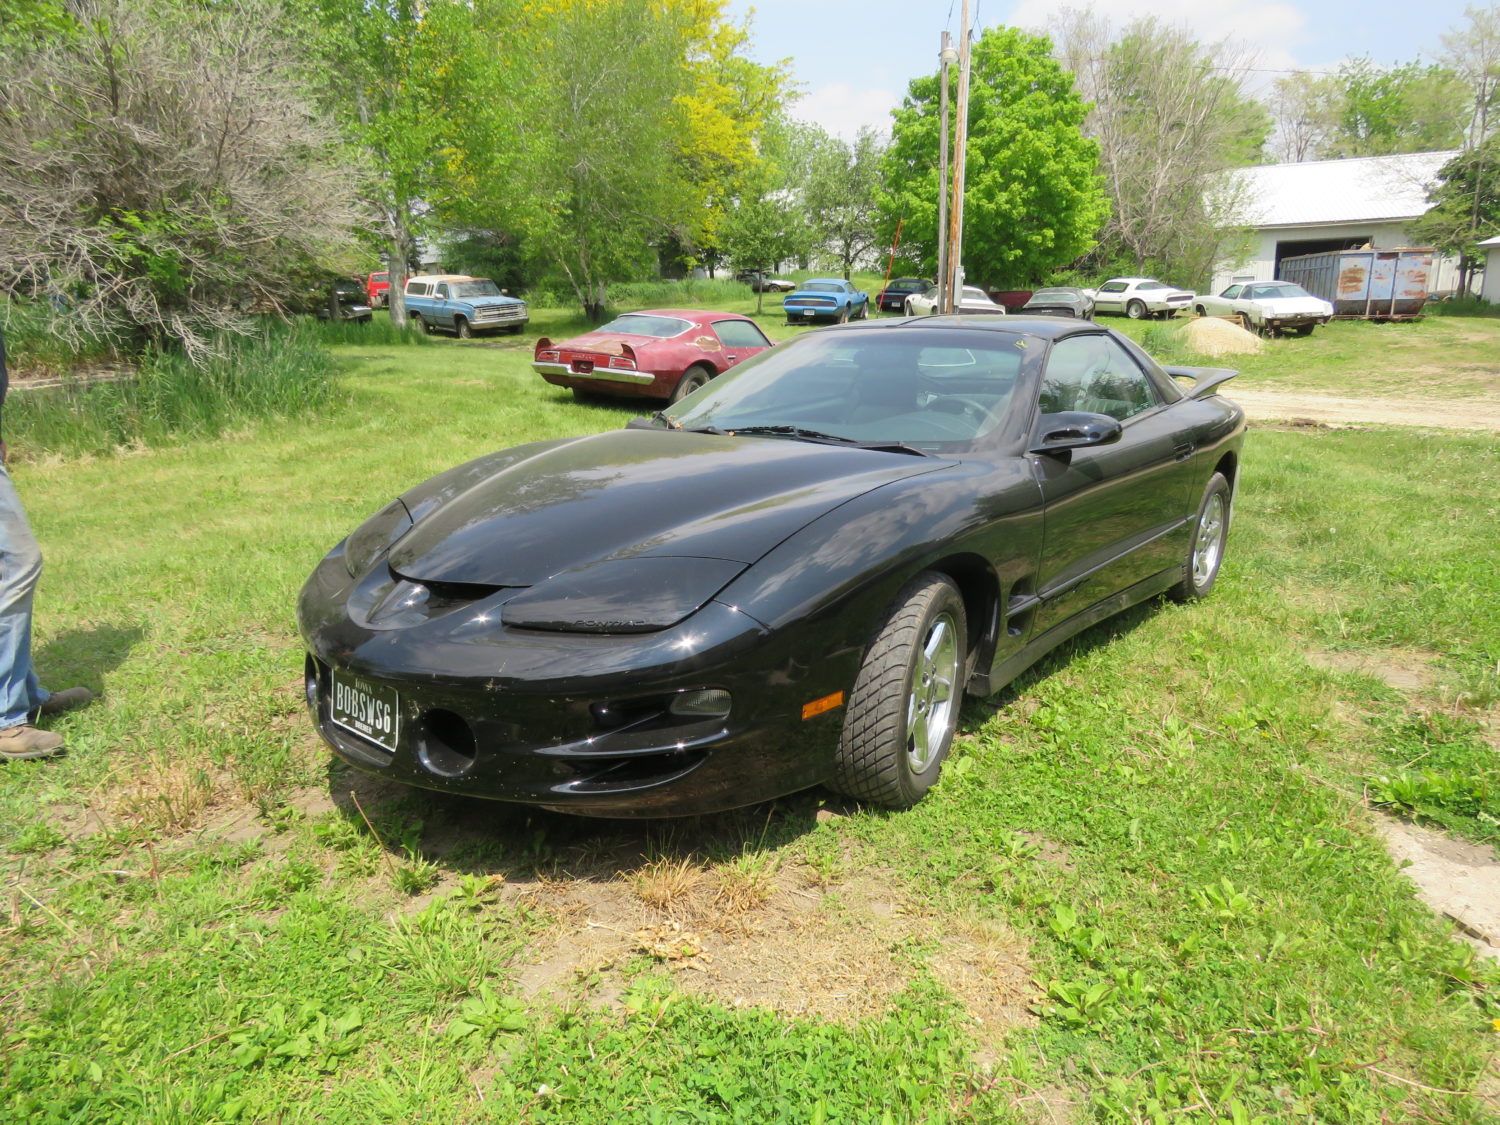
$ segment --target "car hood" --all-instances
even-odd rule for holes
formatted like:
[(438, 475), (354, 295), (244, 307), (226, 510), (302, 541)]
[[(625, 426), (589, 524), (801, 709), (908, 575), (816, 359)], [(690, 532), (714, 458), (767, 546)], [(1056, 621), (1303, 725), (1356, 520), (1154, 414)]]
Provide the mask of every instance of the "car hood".
[(1286, 297), (1282, 298), (1256, 298), (1252, 303), (1268, 314), (1277, 316), (1303, 313), (1308, 314), (1321, 315), (1331, 313), (1331, 306), (1319, 298), (1311, 297)]
[(519, 298), (503, 295), (492, 295), (494, 296), (460, 297), (453, 298), (454, 303), (462, 303), (477, 307), (510, 306), (525, 304)]
[(540, 447), (534, 455), (502, 465), (423, 516), (392, 548), (388, 561), (395, 572), (414, 581), (528, 587), (557, 574), (609, 559), (692, 557), (752, 563), (790, 535), (838, 505), (884, 484), (944, 468), (949, 462), (901, 454), (778, 439), (640, 429), (618, 431)]

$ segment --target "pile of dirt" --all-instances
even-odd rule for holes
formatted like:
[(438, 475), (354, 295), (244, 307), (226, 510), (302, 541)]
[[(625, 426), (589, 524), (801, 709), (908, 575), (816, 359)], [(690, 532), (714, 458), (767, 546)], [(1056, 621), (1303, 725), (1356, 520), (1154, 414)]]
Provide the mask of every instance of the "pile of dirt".
[(1199, 354), (1215, 357), (1225, 355), (1256, 354), (1262, 351), (1264, 346), (1261, 339), (1233, 322), (1215, 317), (1200, 317), (1186, 323), (1179, 331), (1186, 347)]

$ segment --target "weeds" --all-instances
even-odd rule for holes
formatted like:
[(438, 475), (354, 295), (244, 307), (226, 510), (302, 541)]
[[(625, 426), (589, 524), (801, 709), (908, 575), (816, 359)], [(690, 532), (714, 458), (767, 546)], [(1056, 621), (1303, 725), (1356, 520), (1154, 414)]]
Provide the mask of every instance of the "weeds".
[(6, 402), (6, 429), (9, 442), (22, 456), (104, 454), (122, 449), (218, 435), (233, 425), (274, 417), (288, 417), (328, 403), (333, 393), (331, 362), (308, 328), (267, 323), (255, 336), (221, 338), (218, 353), (199, 367), (178, 354), (160, 353), (145, 358), (135, 376), (100, 382), (67, 379), (62, 387), (13, 393)]

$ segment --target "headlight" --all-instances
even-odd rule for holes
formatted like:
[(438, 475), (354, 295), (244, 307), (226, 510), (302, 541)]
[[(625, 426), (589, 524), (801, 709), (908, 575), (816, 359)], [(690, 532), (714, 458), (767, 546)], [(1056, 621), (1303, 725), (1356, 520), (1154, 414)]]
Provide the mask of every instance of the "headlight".
[(366, 521), (349, 536), (345, 546), (344, 559), (346, 567), (351, 577), (359, 577), (412, 526), (413, 522), (403, 502), (397, 498)]
[(556, 575), (504, 602), (500, 616), (506, 625), (555, 631), (612, 634), (644, 633), (668, 628), (692, 614), (746, 568), (744, 563), (718, 559), (667, 557), (608, 560)]

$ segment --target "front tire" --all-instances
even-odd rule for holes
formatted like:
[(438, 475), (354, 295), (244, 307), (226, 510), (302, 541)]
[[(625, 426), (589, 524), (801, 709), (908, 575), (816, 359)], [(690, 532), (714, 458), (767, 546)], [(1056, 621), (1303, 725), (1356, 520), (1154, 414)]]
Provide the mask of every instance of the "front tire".
[(907, 584), (896, 597), (893, 608), (868, 649), (851, 694), (837, 750), (831, 787), (853, 798), (892, 808), (906, 808), (918, 803), (937, 780), (955, 734), (962, 695), (967, 643), (965, 608), (961, 594), (950, 578), (926, 571)]
[(455, 326), (455, 335), (461, 339), (468, 339), (472, 338), (473, 333), (470, 325), (466, 318), (460, 316), (455, 318), (454, 322)]
[(1175, 602), (1188, 603), (1205, 597), (1213, 588), (1223, 560), (1229, 527), (1231, 506), (1231, 488), (1223, 474), (1216, 472), (1209, 480), (1194, 523), (1183, 579), (1167, 593)]
[(711, 379), (711, 374), (700, 367), (696, 366), (689, 369), (678, 382), (671, 395), (670, 402), (675, 403), (705, 385)]
[(1147, 309), (1145, 303), (1139, 300), (1132, 300), (1126, 304), (1125, 312), (1127, 317), (1134, 320), (1139, 320), (1145, 318), (1147, 314)]
[(860, 308), (857, 319), (863, 320), (868, 318), (869, 314), (869, 305), (867, 301), (860, 306)]

